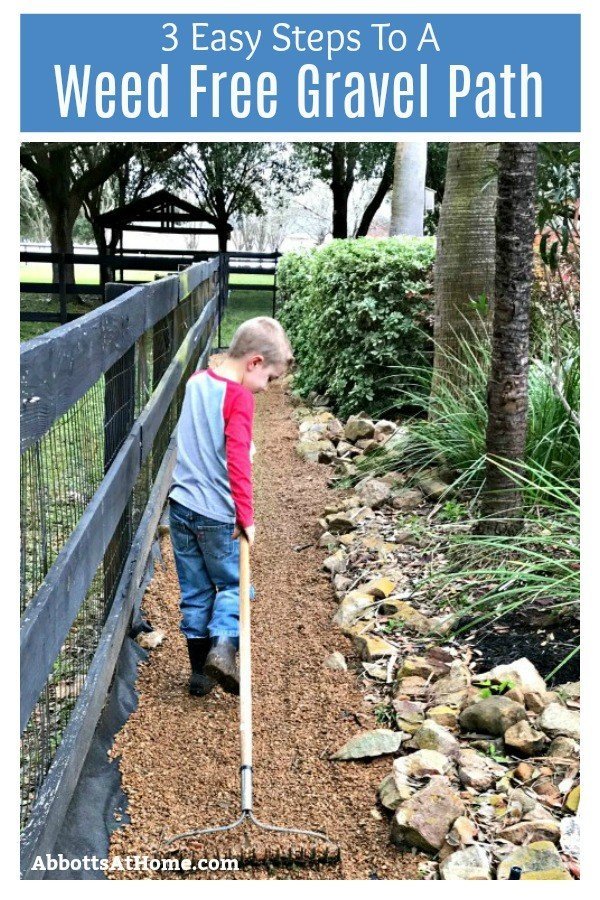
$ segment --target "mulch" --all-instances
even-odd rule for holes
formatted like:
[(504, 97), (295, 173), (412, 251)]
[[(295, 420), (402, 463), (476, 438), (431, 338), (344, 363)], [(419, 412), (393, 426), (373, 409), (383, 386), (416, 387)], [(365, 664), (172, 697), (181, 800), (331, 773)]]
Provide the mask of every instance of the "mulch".
[[(391, 772), (390, 756), (364, 763), (331, 762), (330, 755), (359, 731), (376, 727), (372, 705), (365, 698), (355, 674), (325, 669), (324, 660), (335, 649), (351, 657), (351, 643), (330, 623), (336, 604), (329, 577), (320, 568), (327, 551), (317, 549), (317, 520), (328, 501), (328, 468), (300, 460), (296, 454), (297, 425), (281, 387), (275, 386), (257, 398), (254, 471), (258, 538), (252, 553), (252, 579), (258, 596), (252, 606), (255, 812), (262, 821), (324, 831), (341, 846), (342, 858), (338, 865), (311, 869), (242, 869), (236, 873), (194, 872), (186, 878), (415, 879), (421, 856), (399, 851), (389, 841), (389, 820), (377, 808), (376, 795), (381, 779)], [(144, 611), (154, 627), (166, 632), (166, 639), (139, 671), (139, 706), (117, 737), (112, 753), (119, 756), (123, 787), (127, 795), (130, 823), (114, 831), (110, 854), (166, 857), (162, 841), (178, 832), (230, 822), (239, 815), (239, 744), (237, 699), (216, 689), (205, 699), (187, 695), (188, 663), (184, 641), (179, 631), (178, 588), (169, 539), (162, 538), (163, 568), (158, 568), (145, 596)], [(219, 856), (233, 845), (207, 838), (200, 848), (205, 857)], [(252, 844), (258, 848), (301, 843), (256, 835)], [(143, 878), (181, 878), (180, 873), (144, 873)], [(110, 878), (140, 878), (139, 872), (112, 872)]]

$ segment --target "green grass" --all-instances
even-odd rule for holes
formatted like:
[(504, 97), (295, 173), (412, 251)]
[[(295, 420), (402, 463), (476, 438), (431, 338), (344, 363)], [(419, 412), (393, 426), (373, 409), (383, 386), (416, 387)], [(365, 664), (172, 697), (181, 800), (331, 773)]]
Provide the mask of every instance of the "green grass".
[(264, 292), (254, 291), (232, 291), (228, 301), (221, 329), (221, 340), (222, 346), (229, 346), (234, 333), (238, 326), (248, 319), (258, 316), (272, 316), (273, 311), (271, 291)]
[(429, 583), (444, 605), (451, 595), (451, 604), (470, 619), (468, 627), (501, 617), (516, 610), (542, 602), (546, 611), (552, 610), (556, 616), (574, 614), (578, 608), (580, 589), (580, 494), (578, 486), (567, 483), (538, 464), (522, 464), (518, 472), (499, 465), (522, 489), (525, 501), (524, 528), (518, 535), (481, 534), (469, 531), (451, 535), (447, 566), (429, 578)]
[[(222, 343), (227, 346), (238, 325), (249, 318), (260, 315), (272, 315), (272, 295), (269, 289), (273, 284), (274, 279), (272, 275), (232, 275), (230, 279), (231, 294), (222, 329)], [(58, 296), (54, 294), (28, 294), (22, 293), (20, 307), (21, 311), (40, 312), (59, 312)], [(51, 264), (33, 263), (21, 265), (21, 281), (26, 282), (51, 282)], [(43, 334), (56, 327), (55, 323), (21, 322), (20, 327), (20, 342), (25, 341)], [(76, 267), (76, 279), (79, 284), (98, 284), (98, 270), (96, 266), (82, 265)], [(99, 303), (98, 298), (89, 297), (87, 304), (69, 302), (68, 309), (70, 313), (85, 314), (95, 308)], [(153, 280), (155, 273), (145, 272), (125, 271), (125, 280)], [(267, 290), (265, 294), (257, 291), (243, 291), (233, 290), (235, 284), (263, 284)]]
[[(52, 282), (52, 266), (48, 263), (22, 263), (20, 269), (20, 281), (25, 282)], [(80, 284), (91, 285), (99, 283), (98, 265), (79, 264), (75, 266), (75, 275), (76, 283)], [(160, 276), (166, 273), (143, 270), (124, 270), (124, 281), (131, 280), (135, 281), (154, 280), (155, 276)]]

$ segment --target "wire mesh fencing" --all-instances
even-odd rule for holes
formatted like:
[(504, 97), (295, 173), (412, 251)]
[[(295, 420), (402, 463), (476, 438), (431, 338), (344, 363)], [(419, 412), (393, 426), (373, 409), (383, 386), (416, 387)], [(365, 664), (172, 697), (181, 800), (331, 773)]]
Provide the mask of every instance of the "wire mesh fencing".
[[(179, 416), (187, 379), (194, 371), (200, 353), (211, 345), (221, 305), (214, 300), (219, 292), (219, 267), (210, 267), (208, 276), (182, 295), (176, 304), (134, 339), (130, 347), (38, 438), (21, 454), (21, 614), (26, 616), (37, 601), (39, 591), (51, 578), (82, 526), (82, 518), (109, 475), (122, 464), (135, 422), (163, 398), (164, 414), (153, 431), (152, 445), (137, 451), (138, 471), (124, 501), (123, 511), (52, 665), (21, 736), (21, 825), (25, 827), (70, 721), (91, 664), (124, 571), (133, 540)], [(195, 351), (185, 348), (193, 330)], [(173, 385), (165, 395), (165, 381)], [(126, 457), (135, 460), (135, 450)], [(54, 601), (62, 601), (59, 591)]]

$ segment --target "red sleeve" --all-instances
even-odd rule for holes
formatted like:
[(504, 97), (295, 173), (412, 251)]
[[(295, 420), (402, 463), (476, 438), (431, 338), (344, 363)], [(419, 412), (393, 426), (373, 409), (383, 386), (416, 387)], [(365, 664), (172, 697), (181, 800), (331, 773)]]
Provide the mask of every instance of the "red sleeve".
[(231, 491), (236, 513), (236, 522), (243, 528), (254, 524), (252, 476), (252, 467), (250, 457), (254, 408), (254, 397), (247, 389), (233, 390), (228, 385), (223, 409), (226, 459)]

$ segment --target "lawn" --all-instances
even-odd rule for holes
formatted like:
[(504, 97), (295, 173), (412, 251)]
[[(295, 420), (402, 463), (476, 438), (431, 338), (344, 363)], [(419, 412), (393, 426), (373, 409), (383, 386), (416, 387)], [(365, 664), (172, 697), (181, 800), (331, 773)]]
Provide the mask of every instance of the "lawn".
[[(273, 283), (273, 275), (232, 275), (229, 282), (230, 294), (222, 328), (221, 340), (224, 345), (228, 345), (234, 332), (240, 323), (249, 318), (260, 315), (272, 315), (272, 294), (269, 288)], [(59, 312), (58, 294), (22, 293), (20, 311)], [(50, 281), (51, 275), (50, 264), (21, 264), (21, 280), (31, 282)], [(20, 326), (20, 340), (24, 341), (40, 335), (57, 326), (53, 323), (22, 322)], [(76, 266), (76, 279), (81, 284), (98, 284), (97, 267), (88, 265)], [(69, 312), (83, 314), (92, 311), (98, 304), (99, 298), (87, 297), (84, 303), (70, 301), (68, 305)], [(263, 284), (266, 289), (264, 293), (260, 291), (243, 291), (235, 290), (235, 284)], [(152, 280), (155, 273), (141, 272), (125, 272), (126, 277), (138, 280)]]

